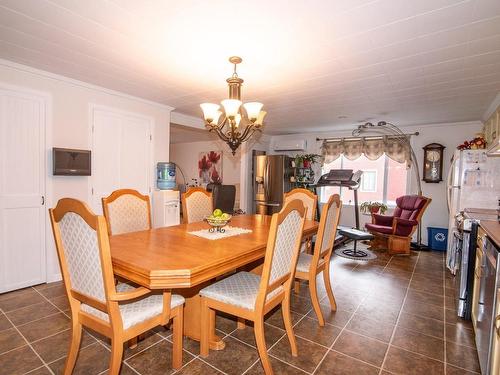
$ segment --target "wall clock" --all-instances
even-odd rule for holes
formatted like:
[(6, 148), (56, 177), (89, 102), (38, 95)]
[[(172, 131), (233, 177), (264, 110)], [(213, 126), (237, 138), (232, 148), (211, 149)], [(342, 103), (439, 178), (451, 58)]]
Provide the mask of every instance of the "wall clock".
[(443, 169), (443, 154), (445, 146), (437, 143), (432, 143), (423, 147), (424, 151), (423, 176), (423, 181), (430, 183), (438, 183), (442, 181)]

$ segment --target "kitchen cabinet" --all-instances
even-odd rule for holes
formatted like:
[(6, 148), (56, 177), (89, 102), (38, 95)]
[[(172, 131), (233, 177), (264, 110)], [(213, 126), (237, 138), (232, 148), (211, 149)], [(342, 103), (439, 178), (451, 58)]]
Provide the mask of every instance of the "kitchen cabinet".
[(482, 266), (483, 248), (485, 237), (485, 233), (483, 229), (479, 227), (478, 232), (477, 245), (476, 254), (473, 289), (472, 310), (471, 315), (474, 328), (476, 328), (478, 309), (479, 293), (481, 274)]
[(485, 122), (483, 127), (483, 131), (486, 143), (486, 147), (490, 156), (496, 156), (500, 155), (500, 105)]

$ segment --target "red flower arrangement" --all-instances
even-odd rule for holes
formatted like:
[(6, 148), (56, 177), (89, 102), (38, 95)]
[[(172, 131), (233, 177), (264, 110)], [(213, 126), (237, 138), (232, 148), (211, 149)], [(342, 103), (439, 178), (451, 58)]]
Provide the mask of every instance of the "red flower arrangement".
[(202, 172), (204, 171), (208, 171), (212, 166), (212, 162), (206, 158), (208, 157), (207, 156), (203, 156), (198, 162), (199, 173), (199, 177), (202, 177)]
[(485, 149), (486, 147), (486, 142), (483, 136), (476, 136), (475, 138), (469, 141), (464, 141), (464, 143), (456, 147), (460, 150), (471, 149)]

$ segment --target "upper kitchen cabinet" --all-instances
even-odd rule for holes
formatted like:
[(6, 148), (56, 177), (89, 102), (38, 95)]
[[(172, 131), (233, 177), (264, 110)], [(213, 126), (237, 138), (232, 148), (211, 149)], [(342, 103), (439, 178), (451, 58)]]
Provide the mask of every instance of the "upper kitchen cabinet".
[(500, 105), (496, 110), (485, 123), (483, 128), (486, 142), (487, 142), (488, 156), (500, 156)]

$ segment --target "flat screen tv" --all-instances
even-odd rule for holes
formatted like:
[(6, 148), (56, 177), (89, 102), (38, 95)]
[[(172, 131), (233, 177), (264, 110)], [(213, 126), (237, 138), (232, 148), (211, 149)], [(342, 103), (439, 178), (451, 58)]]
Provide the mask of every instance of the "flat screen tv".
[(53, 175), (66, 176), (91, 176), (91, 150), (83, 150), (59, 148), (53, 148)]

